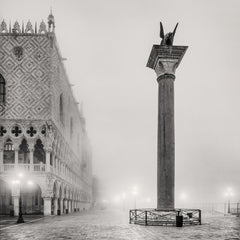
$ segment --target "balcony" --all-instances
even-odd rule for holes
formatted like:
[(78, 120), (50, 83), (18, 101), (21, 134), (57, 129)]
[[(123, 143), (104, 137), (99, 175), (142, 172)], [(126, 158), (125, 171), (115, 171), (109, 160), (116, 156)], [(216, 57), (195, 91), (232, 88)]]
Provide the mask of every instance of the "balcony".
[(45, 172), (46, 170), (45, 164), (1, 164), (0, 167), (0, 171), (1, 173), (6, 172), (4, 173), (9, 173), (15, 170), (21, 170), (29, 172)]
[[(65, 170), (67, 169), (63, 167), (58, 167), (54, 165), (49, 165), (41, 163), (42, 164), (24, 164), (26, 163), (12, 164), (6, 163), (4, 164), (0, 164), (0, 175), (3, 174), (10, 174), (17, 171), (21, 171), (28, 172), (32, 174), (38, 174), (50, 172), (61, 178), (67, 182), (71, 184), (75, 184), (79, 185), (80, 184), (76, 179), (74, 182), (74, 176), (69, 173), (70, 172)], [(86, 182), (82, 179), (80, 181)]]

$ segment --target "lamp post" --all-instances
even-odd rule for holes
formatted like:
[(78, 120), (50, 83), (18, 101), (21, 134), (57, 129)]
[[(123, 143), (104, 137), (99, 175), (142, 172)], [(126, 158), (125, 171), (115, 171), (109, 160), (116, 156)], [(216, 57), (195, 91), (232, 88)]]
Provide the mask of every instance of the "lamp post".
[(19, 213), (17, 221), (17, 223), (24, 223), (24, 220), (22, 216), (22, 204), (21, 189), (21, 185), (18, 186), (20, 186), (20, 190), (19, 205)]
[[(19, 194), (20, 192), (19, 196), (20, 194), (19, 199), (19, 211), (18, 215), (17, 224), (22, 223), (24, 223), (24, 220), (22, 214), (22, 203), (21, 188), (22, 181), (21, 180), (19, 180), (24, 178), (22, 177), (25, 176), (21, 173), (19, 173), (18, 176), (19, 178), (21, 179), (16, 179), (17, 180), (12, 181), (13, 185), (18, 185), (19, 187)], [(30, 181), (25, 182), (28, 184), (26, 185), (32, 185), (33, 183), (33, 182), (29, 180)]]
[(228, 208), (227, 213), (230, 214), (231, 213), (231, 209), (230, 204), (231, 206), (230, 199), (234, 194), (232, 190), (232, 188), (228, 188), (226, 192), (225, 191), (225, 195), (228, 199), (228, 206), (227, 204)]

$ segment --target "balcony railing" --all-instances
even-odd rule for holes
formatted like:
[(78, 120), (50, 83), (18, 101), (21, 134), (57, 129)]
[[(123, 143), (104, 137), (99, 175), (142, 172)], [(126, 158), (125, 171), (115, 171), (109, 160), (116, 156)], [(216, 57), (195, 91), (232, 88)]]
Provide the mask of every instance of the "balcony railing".
[[(9, 173), (15, 170), (29, 171), (32, 172), (45, 172), (46, 170), (45, 164), (1, 164), (0, 167), (0, 172), (7, 172)], [(50, 168), (50, 172), (52, 169), (53, 168)]]
[(7, 164), (0, 164), (0, 174), (6, 173), (4, 174), (10, 174), (17, 171), (21, 171), (35, 173), (51, 172), (51, 173), (55, 174), (68, 182), (72, 184), (74, 184), (74, 180), (72, 178), (66, 171), (62, 170), (58, 167), (50, 165), (51, 166), (47, 166), (47, 165), (42, 163), (40, 164), (25, 164), (21, 163), (15, 164), (11, 164), (5, 163)]

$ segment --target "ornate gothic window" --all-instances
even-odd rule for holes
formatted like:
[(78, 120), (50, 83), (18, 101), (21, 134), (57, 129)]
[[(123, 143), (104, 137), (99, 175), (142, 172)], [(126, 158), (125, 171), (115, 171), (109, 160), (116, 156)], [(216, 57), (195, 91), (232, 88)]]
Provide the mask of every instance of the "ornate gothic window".
[(60, 120), (61, 123), (64, 124), (64, 120), (63, 109), (63, 94), (60, 94), (59, 105)]
[(43, 145), (41, 140), (39, 138), (36, 142), (35, 146), (34, 147), (34, 164), (39, 164), (41, 162), (45, 164), (45, 153)]
[(14, 151), (14, 149), (12, 141), (9, 139), (8, 139), (5, 144), (4, 149), (6, 151)]
[(5, 144), (4, 147), (4, 164), (13, 164), (15, 160), (15, 153), (13, 144), (11, 140), (9, 139), (8, 139)]
[(29, 154), (29, 150), (27, 142), (25, 139), (23, 139), (21, 145), (19, 147), (19, 163), (23, 163), (26, 164), (30, 163)]
[(0, 105), (1, 103), (5, 104), (5, 100), (6, 92), (5, 80), (1, 74), (0, 75)]

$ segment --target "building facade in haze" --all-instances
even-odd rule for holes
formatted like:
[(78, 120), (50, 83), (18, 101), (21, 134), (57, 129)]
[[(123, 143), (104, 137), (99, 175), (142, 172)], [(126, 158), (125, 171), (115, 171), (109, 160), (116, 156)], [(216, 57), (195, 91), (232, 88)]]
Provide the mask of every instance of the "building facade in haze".
[(0, 214), (8, 214), (14, 210), (14, 214), (18, 216), (19, 208), (19, 200), (21, 195), (23, 214), (42, 213), (46, 215), (72, 212), (90, 208), (92, 201), (92, 175), (91, 150), (85, 126), (85, 120), (72, 93), (71, 86), (64, 68), (63, 61), (56, 41), (54, 16), (50, 13), (47, 25), (42, 21), (39, 26), (34, 26), (29, 22), (25, 25), (20, 26), (18, 22), (8, 26), (4, 20), (1, 22), (0, 29)]

